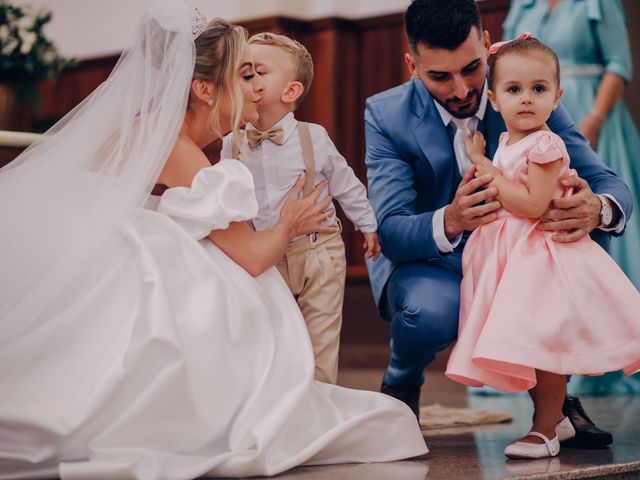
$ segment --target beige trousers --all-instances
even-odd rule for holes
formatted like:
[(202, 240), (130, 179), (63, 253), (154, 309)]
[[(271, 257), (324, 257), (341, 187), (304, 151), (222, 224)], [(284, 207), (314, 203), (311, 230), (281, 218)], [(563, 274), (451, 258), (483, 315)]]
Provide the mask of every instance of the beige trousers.
[(313, 347), (315, 359), (315, 380), (327, 383), (335, 384), (337, 380), (339, 343), (342, 320), (342, 312), (346, 271), (345, 247), (339, 232), (331, 234), (317, 234), (314, 242), (310, 236), (300, 239), (290, 244), (283, 257), (276, 266), (295, 297), (306, 323)]

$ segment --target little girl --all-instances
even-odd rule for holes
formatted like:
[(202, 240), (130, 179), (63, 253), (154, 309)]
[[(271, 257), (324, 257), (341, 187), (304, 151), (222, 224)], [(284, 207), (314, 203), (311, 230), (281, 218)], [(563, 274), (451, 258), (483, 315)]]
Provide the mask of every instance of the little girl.
[(506, 447), (505, 455), (511, 458), (540, 458), (558, 455), (561, 442), (575, 435), (573, 427), (561, 411), (568, 374), (598, 374), (623, 369), (627, 375), (640, 370), (640, 294), (604, 250), (587, 236), (572, 243), (554, 242), (551, 232), (537, 230), (536, 226), (552, 200), (569, 194), (560, 181), (572, 175), (567, 151), (561, 138), (550, 131), (545, 123), (561, 97), (558, 60), (554, 52), (534, 38), (524, 35), (517, 39), (492, 48), (488, 97), (494, 109), (503, 116), (508, 131), (502, 134), (493, 163), (484, 156), (484, 140), (479, 132), (466, 142), (468, 153), (477, 170), (476, 175), (491, 173), (502, 207), (496, 221), (478, 227), (469, 238), (462, 257), (463, 274), (458, 342), (450, 355), (446, 375), (471, 387), (487, 385), (506, 392), (529, 391), (535, 407), (534, 423), (529, 434)]

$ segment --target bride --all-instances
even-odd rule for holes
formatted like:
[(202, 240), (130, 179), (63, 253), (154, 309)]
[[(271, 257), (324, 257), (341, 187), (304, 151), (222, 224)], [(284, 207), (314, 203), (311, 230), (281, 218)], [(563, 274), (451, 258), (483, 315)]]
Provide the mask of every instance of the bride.
[[(273, 267), (292, 236), (319, 230), (328, 200), (316, 205), (317, 193), (301, 200), (302, 180), (295, 187), (275, 229), (254, 233), (247, 222), (258, 212), (250, 173), (238, 162), (226, 159), (211, 167), (200, 148), (245, 122), (255, 122), (262, 87), (246, 47), (246, 32), (219, 19), (209, 23), (180, 0), (152, 0), (131, 47), (124, 53), (108, 80), (20, 157), (0, 171), (0, 367), (0, 478), (125, 479), (187, 479), (195, 477), (273, 475), (300, 464), (389, 461), (420, 455), (428, 451), (412, 412), (402, 403), (379, 393), (350, 390), (313, 381), (313, 354), (304, 321), (282, 278)], [(160, 198), (148, 195), (156, 182), (167, 187)]]

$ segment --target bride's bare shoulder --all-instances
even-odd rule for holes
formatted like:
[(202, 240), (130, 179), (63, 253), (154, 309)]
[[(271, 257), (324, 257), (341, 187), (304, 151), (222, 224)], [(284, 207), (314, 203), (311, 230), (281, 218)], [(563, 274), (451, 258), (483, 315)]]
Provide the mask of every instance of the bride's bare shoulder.
[(202, 169), (211, 165), (206, 156), (193, 140), (186, 136), (180, 134), (164, 166), (157, 183), (165, 185), (168, 187), (183, 186), (191, 186), (192, 181), (197, 172)]

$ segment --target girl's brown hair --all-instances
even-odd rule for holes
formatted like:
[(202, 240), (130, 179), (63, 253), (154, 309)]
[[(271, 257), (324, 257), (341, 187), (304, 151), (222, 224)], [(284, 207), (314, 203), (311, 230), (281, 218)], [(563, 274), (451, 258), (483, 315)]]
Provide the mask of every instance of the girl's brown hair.
[(494, 91), (497, 75), (497, 65), (500, 58), (510, 54), (526, 54), (532, 52), (540, 52), (548, 56), (555, 66), (557, 86), (559, 87), (560, 83), (560, 70), (558, 58), (554, 51), (534, 37), (529, 37), (522, 39), (517, 39), (508, 42), (501, 46), (497, 52), (489, 56), (488, 63), (490, 67), (489, 72), (489, 88)]

